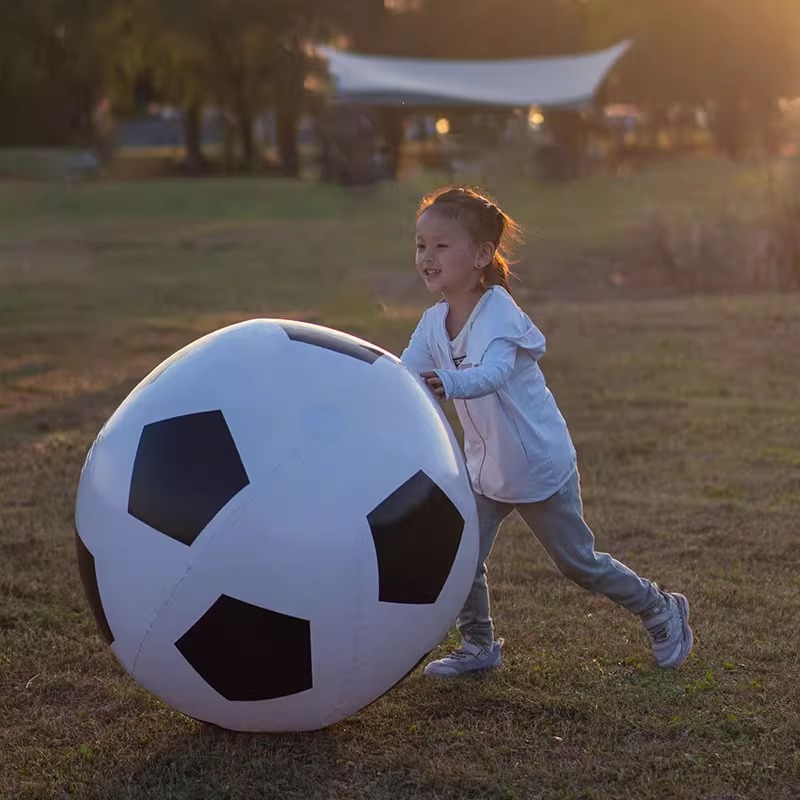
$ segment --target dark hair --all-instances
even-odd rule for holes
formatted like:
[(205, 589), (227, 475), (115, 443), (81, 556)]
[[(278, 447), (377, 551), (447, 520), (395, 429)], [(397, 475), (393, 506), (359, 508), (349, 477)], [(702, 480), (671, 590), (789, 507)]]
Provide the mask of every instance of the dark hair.
[(417, 211), (417, 220), (426, 211), (433, 207), (445, 214), (447, 218), (461, 221), (477, 243), (490, 242), (495, 246), (495, 253), (492, 262), (484, 268), (481, 278), (483, 287), (499, 285), (510, 292), (509, 279), (513, 274), (510, 267), (513, 250), (522, 241), (522, 231), (517, 222), (502, 210), (488, 197), (470, 188), (462, 187), (445, 187), (425, 196), (421, 202)]

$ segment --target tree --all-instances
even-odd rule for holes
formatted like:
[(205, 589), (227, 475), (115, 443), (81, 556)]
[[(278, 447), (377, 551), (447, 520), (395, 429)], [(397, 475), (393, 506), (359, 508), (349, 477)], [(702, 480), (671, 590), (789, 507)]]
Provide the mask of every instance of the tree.
[(636, 102), (648, 110), (656, 125), (660, 124), (667, 109), (676, 104), (707, 105), (714, 111), (715, 131), (720, 149), (735, 157), (748, 140), (764, 143), (770, 140), (775, 102), (782, 94), (796, 95), (800, 90), (800, 5), (793, 0), (770, 0), (764, 3), (753, 0), (592, 0), (589, 31), (591, 43), (604, 45), (626, 37), (634, 38), (633, 47), (614, 74), (613, 94), (620, 99)]
[(187, 0), (117, 0), (96, 25), (96, 33), (103, 52), (106, 78), (118, 102), (129, 107), (134, 87), (143, 74), (150, 75), (157, 93), (162, 100), (183, 108), (186, 128), (187, 158), (190, 168), (197, 169), (204, 161), (200, 148), (200, 124), (203, 105), (210, 102), (231, 113), (238, 132), (243, 164), (249, 168), (256, 160), (253, 126), (256, 113), (264, 107), (270, 94), (270, 78), (275, 49), (275, 38), (264, 3), (253, 0), (208, 0), (201, 5)]
[(137, 88), (145, 84), (159, 100), (182, 108), (185, 132), (187, 168), (194, 173), (206, 164), (201, 145), (202, 104), (209, 97), (208, 78), (211, 71), (208, 55), (201, 43), (178, 28), (166, 25), (162, 14), (163, 4), (152, 0), (117, 0), (96, 20), (93, 30), (100, 57), (105, 86), (118, 108), (124, 112), (133, 112), (139, 104)]
[(297, 144), (299, 122), (304, 108), (306, 77), (312, 67), (311, 47), (336, 30), (336, 13), (343, 11), (334, 3), (327, 3), (323, 0), (283, 0), (274, 4), (271, 22), (274, 28), (276, 44), (272, 66), (272, 81), (277, 139), (282, 170), (285, 177), (298, 177), (300, 162)]
[(103, 0), (28, 0), (24, 3), (0, 0), (0, 98), (7, 118), (15, 123), (5, 127), (1, 135), (8, 141), (54, 144), (89, 134), (91, 109), (97, 95), (97, 68), (94, 49), (88, 32), (92, 21)]

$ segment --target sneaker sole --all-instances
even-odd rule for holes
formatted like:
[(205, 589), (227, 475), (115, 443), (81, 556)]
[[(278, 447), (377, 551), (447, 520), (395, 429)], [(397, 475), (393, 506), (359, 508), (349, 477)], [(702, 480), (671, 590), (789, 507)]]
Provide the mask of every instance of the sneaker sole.
[(502, 654), (500, 651), (504, 643), (504, 639), (498, 639), (499, 644), (497, 651), (497, 659), (492, 663), (477, 669), (467, 670), (459, 672), (438, 672), (428, 669), (436, 662), (432, 662), (425, 667), (423, 674), (430, 677), (441, 678), (455, 678), (463, 675), (478, 674), (483, 673), (502, 666)]
[(426, 667), (422, 674), (436, 678), (456, 678), (467, 675), (473, 675), (485, 673), (491, 670), (502, 666), (502, 658), (499, 657), (498, 660), (491, 664), (477, 669), (467, 670), (459, 672), (438, 672), (430, 670)]
[(681, 619), (685, 643), (678, 659), (674, 664), (670, 664), (668, 668), (677, 669), (685, 663), (693, 648), (693, 632), (689, 623), (689, 604), (687, 598), (683, 595), (679, 593), (672, 593), (671, 595), (677, 602)]

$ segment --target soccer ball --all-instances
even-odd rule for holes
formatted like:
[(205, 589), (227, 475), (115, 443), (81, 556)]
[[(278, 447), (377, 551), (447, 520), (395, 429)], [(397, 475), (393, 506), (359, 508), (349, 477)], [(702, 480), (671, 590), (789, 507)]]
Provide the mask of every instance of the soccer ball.
[(189, 716), (237, 731), (314, 730), (345, 718), (375, 700), (402, 679), (442, 640), (465, 600), (475, 576), (478, 548), (476, 509), (462, 456), (444, 416), (420, 381), (391, 354), (348, 334), (301, 322), (260, 319), (236, 324), (199, 339), (167, 359), (136, 387), (103, 427), (89, 452), (81, 474), (76, 503), (76, 540), (81, 579), (99, 628), (117, 658), (138, 683)]

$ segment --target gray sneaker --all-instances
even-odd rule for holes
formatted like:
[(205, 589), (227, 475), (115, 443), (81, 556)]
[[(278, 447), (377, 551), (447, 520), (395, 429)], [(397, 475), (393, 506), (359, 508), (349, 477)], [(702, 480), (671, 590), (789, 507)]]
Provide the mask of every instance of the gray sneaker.
[(693, 647), (693, 633), (689, 623), (689, 603), (683, 594), (662, 592), (666, 605), (659, 613), (641, 620), (651, 640), (653, 653), (658, 666), (667, 669), (676, 669), (682, 665), (688, 657)]
[(465, 639), (460, 648), (444, 658), (428, 663), (423, 671), (426, 675), (451, 677), (466, 673), (486, 670), (498, 667), (502, 664), (501, 649), (505, 640), (501, 638), (495, 640), (489, 648), (484, 647)]

